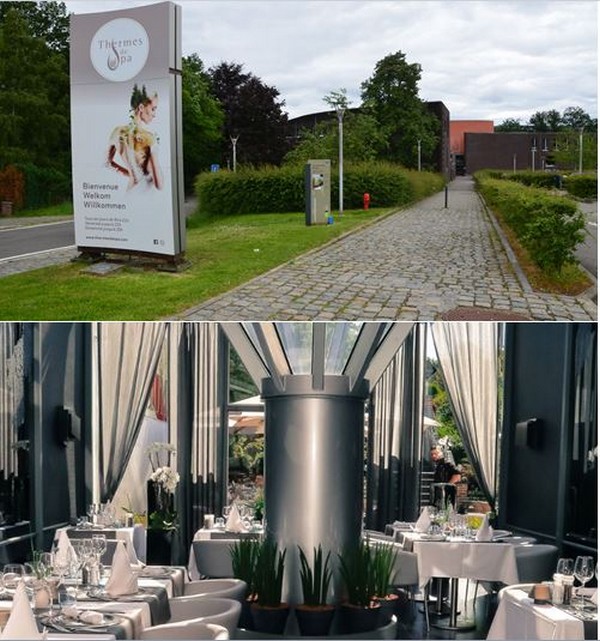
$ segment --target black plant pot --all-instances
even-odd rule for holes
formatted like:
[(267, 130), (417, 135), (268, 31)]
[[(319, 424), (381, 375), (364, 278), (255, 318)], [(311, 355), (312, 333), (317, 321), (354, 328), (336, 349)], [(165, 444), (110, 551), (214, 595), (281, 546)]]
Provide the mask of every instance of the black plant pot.
[(147, 539), (146, 562), (149, 565), (172, 565), (172, 555), (175, 530), (147, 529), (146, 534)]
[(287, 603), (282, 603), (278, 606), (271, 607), (269, 606), (261, 606), (255, 603), (251, 605), (251, 609), (255, 631), (267, 634), (283, 634), (289, 613), (289, 607)]
[(254, 630), (254, 623), (251, 609), (252, 601), (245, 599), (242, 602), (242, 606), (239, 623), (239, 628), (250, 630)]
[(335, 612), (335, 608), (333, 605), (311, 606), (301, 605), (296, 607), (295, 612), (301, 636), (316, 636), (323, 637), (328, 635)]
[(391, 620), (392, 616), (398, 613), (399, 603), (399, 598), (397, 594), (390, 594), (385, 598), (380, 598), (376, 600), (380, 605), (380, 609), (379, 626), (381, 627), (387, 625)]
[(380, 626), (380, 605), (376, 604), (369, 607), (358, 606), (347, 603), (340, 605), (340, 622), (341, 632), (345, 634), (371, 632)]

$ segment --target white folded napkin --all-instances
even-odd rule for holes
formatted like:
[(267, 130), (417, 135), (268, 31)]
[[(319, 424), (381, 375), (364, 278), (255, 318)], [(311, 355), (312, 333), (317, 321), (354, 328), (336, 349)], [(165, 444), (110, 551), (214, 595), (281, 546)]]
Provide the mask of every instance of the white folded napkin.
[(590, 598), (591, 601), (596, 605), (598, 604), (597, 595), (598, 595), (598, 591), (596, 589), (592, 594)]
[(10, 615), (0, 637), (2, 639), (43, 639), (43, 634), (38, 629), (35, 617), (32, 610), (26, 591), (24, 582), (19, 582), (14, 596)]
[(228, 516), (226, 524), (226, 531), (238, 533), (247, 531), (244, 525), (241, 518), (236, 504), (234, 503)]
[(85, 623), (92, 625), (98, 625), (103, 623), (104, 618), (102, 613), (88, 610), (80, 610), (75, 606), (69, 606), (67, 607), (63, 607), (61, 611), (64, 616)]
[(423, 507), (414, 527), (414, 531), (421, 533), (427, 533), (428, 529), (431, 524), (430, 516), (427, 507)]
[(137, 576), (130, 564), (128, 553), (123, 542), (119, 541), (115, 549), (112, 563), (110, 576), (105, 587), (105, 591), (109, 596), (114, 597), (137, 593), (138, 589), (138, 585)]
[(481, 524), (476, 533), (475, 538), (476, 541), (491, 541), (493, 538), (493, 529), (489, 523), (488, 517), (489, 516), (485, 515)]
[(77, 559), (77, 555), (68, 535), (66, 530), (61, 530), (59, 535), (55, 552), (55, 560), (63, 565), (71, 563), (76, 563)]

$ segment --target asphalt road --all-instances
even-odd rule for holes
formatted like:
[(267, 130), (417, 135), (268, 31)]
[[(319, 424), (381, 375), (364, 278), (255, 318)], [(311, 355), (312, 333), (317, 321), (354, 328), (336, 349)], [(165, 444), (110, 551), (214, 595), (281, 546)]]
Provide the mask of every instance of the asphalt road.
[(74, 229), (73, 220), (34, 225), (0, 230), (0, 260), (11, 257), (24, 256), (36, 253), (75, 245)]

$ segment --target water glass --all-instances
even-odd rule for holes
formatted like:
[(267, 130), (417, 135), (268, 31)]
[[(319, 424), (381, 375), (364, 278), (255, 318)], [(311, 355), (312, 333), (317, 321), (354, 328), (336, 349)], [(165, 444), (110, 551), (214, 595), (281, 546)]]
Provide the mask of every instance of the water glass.
[(24, 574), (24, 566), (21, 564), (6, 564), (3, 569), (3, 575), (2, 579), (3, 583), (3, 587), (7, 590), (11, 591), (15, 591)]
[(73, 587), (68, 587), (63, 585), (58, 588), (58, 604), (61, 609), (63, 608), (72, 607), (77, 605), (77, 588)]

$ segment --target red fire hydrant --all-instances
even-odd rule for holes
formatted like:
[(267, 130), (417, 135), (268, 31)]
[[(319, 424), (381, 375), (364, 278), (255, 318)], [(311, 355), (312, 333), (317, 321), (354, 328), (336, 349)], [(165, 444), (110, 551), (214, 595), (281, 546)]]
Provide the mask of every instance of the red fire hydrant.
[(364, 210), (368, 210), (369, 209), (370, 199), (370, 194), (368, 193), (364, 193), (363, 196), (363, 208)]

